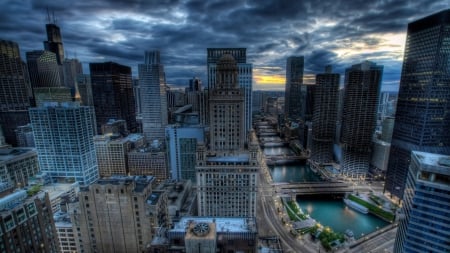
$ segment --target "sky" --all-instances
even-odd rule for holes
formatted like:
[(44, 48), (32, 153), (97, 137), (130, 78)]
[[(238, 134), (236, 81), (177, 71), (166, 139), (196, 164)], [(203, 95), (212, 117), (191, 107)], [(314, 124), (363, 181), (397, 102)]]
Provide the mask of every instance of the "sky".
[(160, 50), (168, 85), (183, 87), (188, 85), (188, 80), (194, 76), (200, 77), (206, 87), (206, 48), (217, 47), (247, 47), (247, 62), (253, 64), (253, 90), (284, 90), (286, 59), (290, 56), (305, 56), (304, 83), (314, 83), (314, 75), (323, 72), (325, 66), (331, 64), (335, 72), (343, 74), (345, 69), (364, 60), (369, 60), (384, 66), (383, 89), (396, 91), (399, 82), (407, 27), (408, 23), (442, 10), (450, 8), (450, 1), (420, 0), (405, 1), (401, 0), (251, 0), (226, 1), (210, 0), (84, 0), (66, 1), (44, 0), (1, 0), (0, 5), (0, 39), (13, 41), (19, 44), (23, 60), (27, 51), (43, 49), (43, 42), (46, 38), (47, 8), (53, 13), (60, 28), (67, 58), (78, 58), (83, 64), (84, 73), (89, 73), (88, 63), (112, 61), (132, 67), (133, 76), (137, 77), (137, 65), (144, 62), (144, 50)]

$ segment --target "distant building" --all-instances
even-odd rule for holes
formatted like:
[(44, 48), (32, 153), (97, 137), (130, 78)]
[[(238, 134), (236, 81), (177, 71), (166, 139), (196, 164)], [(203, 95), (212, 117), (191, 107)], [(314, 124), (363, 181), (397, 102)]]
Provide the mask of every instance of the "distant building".
[(44, 87), (61, 87), (63, 83), (61, 77), (60, 68), (57, 61), (57, 57), (54, 52), (43, 50), (34, 50), (36, 51), (26, 52), (26, 56), (31, 85), (33, 88)]
[(26, 190), (19, 190), (8, 195), (0, 199), (0, 248), (4, 253), (23, 252), (35, 252), (60, 253), (60, 251), (57, 234), (55, 227), (48, 194), (40, 192), (29, 197)]
[(109, 121), (101, 126), (101, 134), (105, 135), (106, 134), (114, 134), (119, 135), (123, 137), (127, 136), (129, 133), (126, 122), (127, 121), (123, 120), (110, 119)]
[(17, 146), (20, 147), (34, 147), (35, 145), (34, 141), (34, 137), (31, 124), (26, 124), (28, 125), (18, 126), (15, 131), (16, 133)]
[(14, 130), (19, 126), (29, 123), (28, 111), (27, 111), (30, 106), (32, 94), (27, 67), (21, 58), (18, 44), (12, 41), (0, 40), (0, 88), (3, 92), (0, 92), (0, 123), (3, 128), (4, 135), (6, 142), (14, 146), (17, 146)]
[(331, 66), (326, 69), (325, 73), (316, 75), (315, 99), (312, 122), (312, 139), (311, 160), (317, 164), (329, 163), (333, 161), (333, 149), (334, 137), (336, 130), (337, 115), (338, 111), (339, 91), (339, 83), (340, 75), (336, 73), (331, 73)]
[(196, 216), (196, 210), (197, 205), (196, 201), (196, 191), (193, 187), (193, 183), (189, 180), (183, 180), (179, 181), (171, 180), (166, 180), (161, 183), (157, 186), (156, 190), (166, 192), (168, 197), (168, 210), (170, 218), (172, 222), (178, 222), (182, 217), (189, 216)]
[(146, 51), (144, 64), (138, 64), (139, 80), (139, 89), (142, 126), (142, 131), (146, 139), (150, 142), (154, 140), (157, 140), (161, 142), (165, 141), (165, 134), (164, 130), (168, 122), (168, 104), (167, 100), (164, 67), (161, 63), (160, 58), (160, 51)]
[(77, 231), (73, 229), (73, 228), (69, 213), (60, 211), (55, 213), (54, 212), (53, 220), (54, 218), (56, 232), (58, 237), (60, 252), (63, 253), (72, 253), (77, 252), (76, 235)]
[(114, 62), (105, 62), (103, 63), (89, 63), (93, 100), (97, 125), (97, 131), (99, 132), (102, 125), (108, 122), (109, 119), (122, 119), (126, 120), (128, 128), (133, 133), (137, 131), (136, 112), (131, 75), (131, 68)]
[(167, 231), (167, 238), (156, 237), (153, 241), (147, 253), (161, 253), (174, 252), (174, 250), (182, 251), (188, 253), (208, 253), (247, 252), (256, 252), (257, 240), (257, 230), (255, 218), (243, 218), (205, 217), (183, 217), (180, 222), (176, 223), (175, 226)]
[(450, 155), (450, 115), (449, 111), (450, 91), (449, 81), (450, 77), (450, 69), (448, 63), (448, 53), (450, 49), (450, 44), (446, 42), (450, 39), (450, 33), (447, 32), (450, 27), (450, 9), (448, 9), (415, 21), (408, 24), (404, 58), (400, 83), (391, 148), (385, 185), (385, 190), (401, 199), (403, 197), (410, 159), (411, 150)]
[(92, 85), (90, 75), (85, 74), (81, 74), (77, 76), (77, 80), (78, 90), (80, 96), (81, 102), (82, 105), (87, 106), (94, 106), (92, 90)]
[(60, 103), (65, 102), (69, 102), (73, 101), (73, 96), (71, 92), (71, 89), (66, 87), (38, 87), (40, 88), (35, 88), (33, 89), (35, 98), (35, 102), (37, 107), (43, 106), (45, 103), (50, 102), (58, 102)]
[(28, 183), (29, 179), (35, 175), (39, 172), (38, 155), (35, 148), (0, 148), (0, 192), (18, 187), (25, 187)]
[(64, 79), (64, 86), (71, 89), (72, 94), (74, 97), (76, 90), (77, 78), (78, 76), (83, 74), (82, 68), (82, 64), (77, 60), (79, 59), (65, 59), (63, 63)]
[(152, 189), (156, 183), (153, 177), (114, 177), (106, 179), (101, 179), (87, 187), (81, 187), (79, 197), (79, 203), (74, 203), (70, 205), (70, 210), (73, 226), (75, 231), (80, 231), (76, 234), (77, 252), (106, 252), (113, 253), (134, 252), (139, 253), (144, 251), (158, 230), (170, 227), (171, 222), (168, 215), (167, 204), (167, 194), (163, 191), (155, 191)]
[(285, 117), (292, 120), (296, 120), (300, 119), (302, 113), (305, 110), (304, 105), (304, 99), (302, 99), (303, 72), (304, 66), (304, 56), (292, 56), (287, 58), (286, 71), (286, 76), (285, 99)]
[(52, 20), (54, 21), (52, 23), (49, 16), (48, 19), (49, 22), (46, 26), (47, 37), (47, 41), (44, 41), (44, 44), (45, 50), (52, 52), (56, 55), (56, 57), (58, 65), (62, 65), (65, 58), (64, 55), (64, 51), (60, 29), (56, 24), (56, 20)]
[(129, 171), (128, 164), (128, 154), (133, 148), (137, 148), (145, 146), (145, 138), (140, 134), (131, 134), (127, 136), (123, 137), (117, 134), (111, 134), (97, 135), (94, 138), (94, 144), (96, 152), (98, 167), (100, 177), (107, 177), (115, 175), (128, 175)]
[(159, 141), (154, 141), (152, 144), (145, 147), (136, 148), (132, 150), (128, 154), (128, 166), (130, 175), (147, 175), (155, 177), (156, 182), (160, 183), (164, 181), (169, 178), (169, 174), (167, 162), (166, 153), (163, 145), (158, 142)]
[(402, 206), (394, 249), (394, 253), (425, 252), (447, 252), (449, 249), (449, 241), (450, 207), (450, 156), (416, 151), (411, 151), (411, 160), (408, 172)]
[(341, 144), (343, 153), (343, 160), (341, 164), (342, 174), (350, 179), (355, 180), (365, 179), (369, 170), (369, 165), (371, 153), (370, 147), (375, 130), (378, 99), (382, 79), (383, 67), (372, 62), (366, 61), (360, 64), (354, 65), (350, 68), (346, 69), (343, 111), (342, 112)]
[(96, 132), (95, 123), (95, 115), (92, 107), (82, 106), (74, 102), (72, 103), (49, 103), (44, 106), (35, 108), (30, 108), (29, 111), (36, 147), (39, 157), (39, 163), (41, 171), (46, 172), (55, 180), (61, 180), (65, 181), (70, 180), (76, 181), (83, 185), (87, 185), (98, 179), (98, 168), (93, 138)]

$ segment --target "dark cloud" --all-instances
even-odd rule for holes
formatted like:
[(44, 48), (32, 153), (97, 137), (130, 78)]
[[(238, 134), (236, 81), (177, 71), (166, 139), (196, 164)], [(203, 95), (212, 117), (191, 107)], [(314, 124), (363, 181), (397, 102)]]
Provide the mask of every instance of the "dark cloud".
[[(332, 64), (335, 70), (341, 73), (348, 67), (363, 60), (368, 59), (384, 65), (384, 79), (386, 83), (393, 84), (398, 81), (400, 74), (402, 48), (395, 45), (390, 45), (393, 51), (386, 51), (386, 38), (383, 34), (405, 33), (407, 23), (449, 7), (445, 1), (417, 0), (413, 1), (403, 0), (338, 0), (330, 1), (253, 0), (239, 1), (167, 0), (159, 1), (137, 0), (99, 0), (83, 1), (25, 0), (19, 1), (7, 0), (0, 3), (0, 31), (3, 39), (11, 40), (19, 43), (22, 55), (27, 51), (42, 49), (42, 41), (46, 40), (45, 27), (47, 20), (47, 8), (54, 14), (58, 24), (61, 28), (65, 50), (70, 57), (76, 56), (85, 63), (111, 60), (133, 67), (133, 74), (137, 77), (136, 66), (142, 62), (145, 50), (160, 49), (169, 84), (186, 85), (188, 79), (195, 75), (206, 81), (206, 47), (247, 47), (248, 61), (268, 75), (284, 75), (286, 58), (291, 55), (305, 55), (305, 74), (312, 74), (322, 72), (325, 65)], [(344, 50), (354, 50), (355, 54), (339, 53)], [(384, 49), (374, 50), (382, 45)]]

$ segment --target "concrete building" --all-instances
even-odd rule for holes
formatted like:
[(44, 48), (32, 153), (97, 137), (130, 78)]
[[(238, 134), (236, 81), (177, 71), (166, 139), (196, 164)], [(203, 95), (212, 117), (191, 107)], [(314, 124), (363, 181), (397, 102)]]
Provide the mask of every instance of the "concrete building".
[(168, 215), (167, 204), (167, 196), (165, 192), (155, 191), (152, 189), (155, 185), (155, 178), (143, 176), (137, 177), (113, 177), (106, 179), (100, 179), (95, 183), (85, 187), (80, 187), (79, 202), (71, 205), (70, 210), (74, 230), (79, 231), (76, 235), (77, 251), (86, 253), (95, 252), (124, 253), (122, 252), (137, 253), (144, 252), (148, 243), (150, 243), (156, 232), (163, 228), (168, 228), (171, 223)]
[(36, 149), (32, 148), (0, 148), (0, 193), (6, 190), (9, 190), (18, 187), (25, 187), (28, 183), (29, 179), (38, 173), (39, 171), (38, 157)]
[(232, 55), (225, 54), (217, 61), (215, 86), (210, 92), (209, 108), (210, 114), (210, 121), (209, 142), (197, 145), (196, 179), (198, 192), (198, 210), (200, 216), (237, 217), (252, 217), (256, 216), (257, 175), (260, 159), (258, 151), (259, 147), (254, 131), (249, 134), (248, 148), (245, 147), (244, 132), (244, 116), (244, 89), (238, 85), (238, 66)]
[(142, 129), (145, 138), (150, 142), (154, 140), (158, 140), (161, 142), (165, 142), (165, 128), (168, 123), (168, 109), (164, 68), (160, 60), (160, 51), (146, 51), (144, 64), (138, 64), (139, 80), (139, 87)]
[(19, 147), (34, 147), (35, 145), (34, 141), (34, 137), (31, 124), (26, 124), (28, 125), (18, 126), (15, 131), (16, 135), (17, 145)]
[(331, 73), (331, 65), (326, 69), (325, 73), (316, 75), (315, 101), (314, 106), (312, 122), (312, 136), (311, 161), (318, 164), (329, 163), (333, 161), (333, 149), (334, 137), (336, 130), (336, 126), (338, 109), (339, 83), (340, 75), (335, 73)]
[(411, 151), (411, 160), (403, 198), (403, 203), (394, 248), (394, 253), (444, 252), (448, 252), (450, 248), (449, 244), (450, 216), (450, 156), (416, 151)]
[(64, 181), (71, 180), (78, 182), (82, 185), (87, 185), (98, 179), (98, 168), (93, 138), (96, 132), (94, 111), (92, 107), (85, 106), (81, 106), (77, 103), (48, 103), (41, 107), (34, 108), (30, 108), (29, 111), (41, 171), (48, 173), (55, 180), (60, 180)]
[(371, 156), (371, 143), (375, 130), (379, 91), (380, 91), (383, 70), (383, 66), (377, 65), (372, 62), (366, 61), (362, 63), (354, 65), (350, 68), (346, 69), (344, 97), (343, 104), (341, 133), (340, 140), (343, 153), (343, 160), (341, 164), (342, 174), (346, 177), (352, 180), (361, 180), (365, 178), (369, 170), (369, 164)]
[(31, 193), (29, 198), (26, 190), (19, 190), (8, 195), (0, 199), (0, 248), (4, 253), (23, 252), (35, 252), (58, 253), (60, 252), (59, 246), (49, 199), (48, 194), (43, 192)]
[(242, 252), (255, 253), (257, 242), (257, 230), (255, 218), (234, 218), (212, 217), (183, 217), (179, 222), (175, 224), (173, 228), (167, 231), (167, 239), (155, 238), (147, 252), (150, 253), (182, 252), (191, 253), (217, 253)]
[(450, 86), (447, 81), (450, 77), (450, 69), (447, 64), (450, 44), (446, 42), (450, 39), (450, 35), (447, 31), (450, 27), (450, 8), (408, 24), (406, 43), (399, 91), (391, 149), (385, 186), (385, 190), (401, 199), (404, 192), (410, 158), (411, 150), (450, 155), (450, 133), (449, 129), (450, 123), (449, 105), (450, 97)]
[(127, 136), (123, 137), (118, 134), (109, 133), (111, 134), (98, 135), (94, 136), (94, 144), (96, 152), (98, 167), (100, 177), (108, 177), (114, 175), (128, 175), (129, 171), (128, 164), (128, 153), (134, 148), (139, 148), (145, 146), (145, 138), (140, 134), (131, 134)]
[(73, 229), (72, 223), (70, 219), (70, 215), (66, 212), (58, 212), (54, 213), (53, 220), (54, 218), (56, 232), (58, 237), (60, 252), (63, 253), (72, 253), (77, 252), (76, 240), (75, 231), (77, 231)]
[(128, 153), (128, 166), (130, 175), (146, 175), (155, 177), (156, 182), (160, 183), (164, 181), (169, 178), (169, 172), (167, 162), (167, 155), (162, 144), (155, 140), (151, 145), (134, 149)]
[(182, 217), (189, 216), (195, 216), (197, 208), (196, 197), (196, 192), (193, 187), (193, 183), (189, 180), (183, 180), (179, 181), (171, 180), (166, 180), (157, 186), (156, 190), (166, 192), (168, 197), (168, 210), (170, 218), (172, 222), (178, 222)]
[[(223, 55), (230, 54), (235, 59), (237, 66), (238, 76), (237, 82), (239, 87), (243, 89), (244, 103), (244, 129), (245, 129), (243, 137), (244, 141), (247, 141), (247, 135), (252, 127), (252, 97), (253, 65), (247, 62), (246, 48), (207, 48), (207, 68), (208, 90), (210, 94), (218, 84), (219, 80), (217, 80), (217, 65)], [(205, 111), (205, 113), (210, 114), (210, 112)], [(209, 105), (208, 108), (212, 108)], [(212, 122), (206, 122), (209, 124)]]

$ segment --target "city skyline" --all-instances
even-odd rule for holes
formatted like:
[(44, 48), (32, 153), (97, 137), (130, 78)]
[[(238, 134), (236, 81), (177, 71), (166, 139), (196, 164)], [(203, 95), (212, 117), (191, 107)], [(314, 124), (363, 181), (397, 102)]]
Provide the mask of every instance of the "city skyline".
[(254, 90), (284, 89), (285, 58), (292, 55), (305, 55), (305, 83), (314, 82), (314, 75), (321, 72), (324, 66), (330, 64), (334, 67), (337, 73), (343, 73), (344, 69), (364, 59), (370, 60), (385, 66), (383, 78), (384, 89), (396, 91), (399, 82), (406, 32), (407, 23), (447, 8), (449, 3), (442, 1), (409, 1), (357, 3), (353, 1), (312, 3), (303, 1), (298, 3), (272, 1), (239, 3), (201, 2), (173, 2), (141, 4), (137, 2), (119, 1), (82, 1), (71, 3), (70, 8), (66, 3), (30, 0), (24, 3), (6, 2), (2, 5), (2, 20), (0, 28), (5, 40), (10, 40), (18, 43), (24, 60), (24, 52), (43, 49), (42, 43), (46, 40), (45, 26), (47, 22), (47, 7), (53, 13), (57, 23), (60, 27), (67, 59), (77, 57), (82, 63), (86, 74), (88, 63), (111, 61), (132, 67), (134, 77), (137, 77), (137, 66), (143, 59), (142, 51), (158, 48), (161, 52), (161, 61), (165, 65), (168, 85), (187, 86), (189, 78), (197, 76), (206, 81), (205, 47), (246, 47), (248, 52), (248, 62), (254, 63)]

